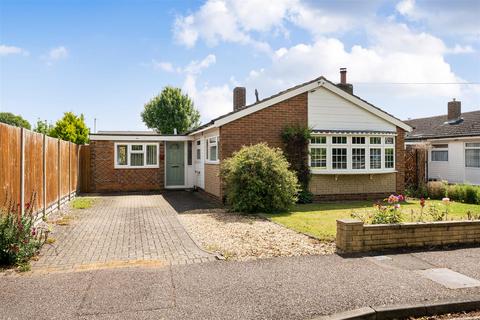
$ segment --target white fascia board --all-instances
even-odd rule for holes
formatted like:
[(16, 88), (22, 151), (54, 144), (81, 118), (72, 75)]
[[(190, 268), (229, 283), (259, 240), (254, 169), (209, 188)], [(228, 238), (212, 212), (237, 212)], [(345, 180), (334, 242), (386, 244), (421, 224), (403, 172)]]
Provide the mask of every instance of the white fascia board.
[(212, 124), (208, 126), (199, 130), (195, 131), (191, 133), (189, 133), (189, 136), (192, 136), (198, 134), (216, 127), (218, 127), (213, 124)]
[(357, 98), (334, 85), (322, 79), (315, 82), (310, 83), (296, 89), (292, 90), (254, 106), (244, 109), (229, 116), (227, 116), (216, 121), (210, 126), (201, 130), (194, 132), (193, 134), (215, 127), (219, 127), (223, 125), (273, 105), (288, 99), (305, 92), (316, 89), (319, 87), (323, 87), (333, 92), (358, 106), (383, 119), (409, 132), (413, 131), (413, 128), (401, 121)]
[(361, 107), (373, 114), (401, 128), (408, 132), (412, 132), (413, 128), (405, 123), (376, 108), (348, 93), (341, 89), (336, 86), (324, 81), (323, 80), (321, 86), (333, 92), (356, 105)]
[(307, 91), (312, 90), (320, 86), (323, 80), (319, 80), (318, 82), (314, 82), (290, 91), (253, 106), (242, 110), (231, 115), (220, 119), (214, 122), (214, 125), (218, 127), (258, 111), (298, 95)]
[(181, 135), (175, 136), (167, 135), (169, 136), (144, 136), (122, 135), (94, 135), (90, 136), (90, 140), (97, 141), (188, 141), (193, 140), (194, 137)]

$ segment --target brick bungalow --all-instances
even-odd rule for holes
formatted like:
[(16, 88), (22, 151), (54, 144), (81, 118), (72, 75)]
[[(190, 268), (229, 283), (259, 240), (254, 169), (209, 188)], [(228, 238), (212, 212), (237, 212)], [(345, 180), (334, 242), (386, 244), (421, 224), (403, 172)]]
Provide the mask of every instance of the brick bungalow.
[(346, 81), (346, 69), (341, 69), (341, 83), (335, 84), (322, 77), (296, 86), (250, 105), (246, 106), (246, 90), (242, 86), (233, 90), (233, 111), (216, 119), (184, 135), (162, 135), (150, 132), (101, 132), (91, 135), (91, 161), (92, 179), (90, 189), (94, 191), (129, 191), (160, 190), (172, 188), (198, 188), (217, 198), (222, 198), (222, 185), (219, 172), (221, 162), (243, 146), (264, 142), (273, 147), (282, 147), (281, 132), (287, 126), (297, 124), (308, 126), (313, 129), (313, 137), (311, 141), (309, 163), (312, 174), (310, 189), (318, 199), (352, 199), (380, 197), (393, 192), (402, 193), (404, 189), (404, 133), (411, 130), (410, 126), (353, 94), (353, 86)]

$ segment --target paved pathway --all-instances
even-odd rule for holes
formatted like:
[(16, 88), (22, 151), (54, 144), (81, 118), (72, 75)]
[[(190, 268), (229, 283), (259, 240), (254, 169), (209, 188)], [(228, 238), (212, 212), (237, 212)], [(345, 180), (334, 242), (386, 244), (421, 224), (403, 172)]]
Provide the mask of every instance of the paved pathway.
[(480, 279), (480, 248), (397, 255), (390, 255), (391, 260), (376, 259), (371, 257), (343, 258), (337, 255), (278, 258), (244, 262), (221, 261), (183, 265), (171, 265), (152, 268), (139, 267), (42, 274), (28, 273), (10, 276), (0, 276), (0, 319), (86, 319), (90, 320), (111, 319), (258, 319), (314, 319), (320, 315), (370, 306), (429, 302), (450, 299), (480, 298), (480, 288), (449, 289), (423, 276), (417, 268), (449, 268), (470, 277)]
[(33, 263), (32, 271), (49, 271), (61, 269), (93, 269), (105, 267), (119, 267), (127, 265), (137, 265), (188, 264), (215, 260), (214, 256), (202, 251), (191, 239), (177, 218), (177, 213), (162, 195), (124, 195), (99, 197), (92, 208), (84, 210), (74, 210), (70, 213), (76, 217), (66, 226), (56, 226), (52, 235), (57, 241), (52, 245), (46, 245), (42, 250), (39, 260)]

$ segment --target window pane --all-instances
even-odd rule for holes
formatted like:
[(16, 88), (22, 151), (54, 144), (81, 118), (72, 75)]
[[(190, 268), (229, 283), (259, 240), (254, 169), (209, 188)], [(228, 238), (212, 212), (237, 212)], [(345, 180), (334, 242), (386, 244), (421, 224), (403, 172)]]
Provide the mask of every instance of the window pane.
[(332, 151), (332, 168), (335, 169), (347, 169), (347, 149), (345, 148), (333, 148)]
[(157, 145), (147, 145), (147, 165), (157, 165)]
[(312, 137), (311, 139), (311, 143), (314, 144), (325, 144), (326, 142), (326, 137), (324, 136), (318, 136), (316, 137)]
[(480, 143), (466, 143), (466, 147), (469, 148), (480, 148)]
[(326, 168), (327, 157), (326, 152), (326, 148), (311, 148), (310, 160), (311, 158), (310, 166), (316, 168)]
[(218, 160), (217, 159), (217, 147), (216, 145), (212, 145), (210, 148), (210, 154), (209, 154), (210, 156), (209, 160), (214, 161)]
[(381, 149), (379, 148), (373, 148), (371, 149), (370, 150), (370, 169), (380, 169), (381, 167)]
[(361, 148), (353, 148), (352, 151), (352, 169), (365, 169), (365, 149)]
[(394, 168), (394, 149), (392, 148), (386, 148), (385, 151), (385, 168)]
[(394, 144), (394, 138), (392, 137), (385, 137), (385, 144)]
[(130, 165), (133, 166), (143, 166), (144, 164), (144, 154), (142, 153), (131, 153), (130, 156)]
[(131, 148), (132, 151), (142, 151), (143, 149), (143, 145), (132, 145)]
[(211, 138), (209, 140), (210, 143), (215, 144), (217, 142), (217, 138), (215, 137)]
[(431, 157), (432, 161), (448, 161), (448, 151), (446, 150), (441, 150), (443, 151), (437, 150), (436, 150), (431, 152)]
[(471, 167), (480, 168), (480, 149), (466, 149), (465, 152), (465, 162), (466, 160), (465, 166), (467, 167)]
[(335, 144), (346, 144), (347, 142), (347, 137), (342, 136), (338, 137), (340, 136), (336, 136), (332, 137), (332, 143)]
[(352, 144), (365, 144), (365, 137), (352, 137)]
[(193, 149), (193, 145), (192, 141), (188, 141), (187, 144), (187, 163), (188, 165), (192, 165), (193, 152), (192, 147)]
[(127, 145), (117, 145), (117, 165), (127, 165)]
[(197, 147), (196, 154), (196, 158), (197, 160), (201, 160), (201, 150), (198, 148)]
[(370, 144), (381, 144), (381, 137), (370, 137)]

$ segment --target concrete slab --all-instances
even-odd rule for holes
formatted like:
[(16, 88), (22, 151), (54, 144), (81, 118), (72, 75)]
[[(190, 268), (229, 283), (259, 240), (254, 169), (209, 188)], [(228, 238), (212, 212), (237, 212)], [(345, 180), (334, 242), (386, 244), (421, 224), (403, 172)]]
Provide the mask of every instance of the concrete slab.
[(418, 271), (421, 275), (450, 289), (456, 289), (476, 287), (480, 287), (480, 281), (469, 277), (462, 274), (454, 271), (447, 268), (434, 268), (430, 269)]

